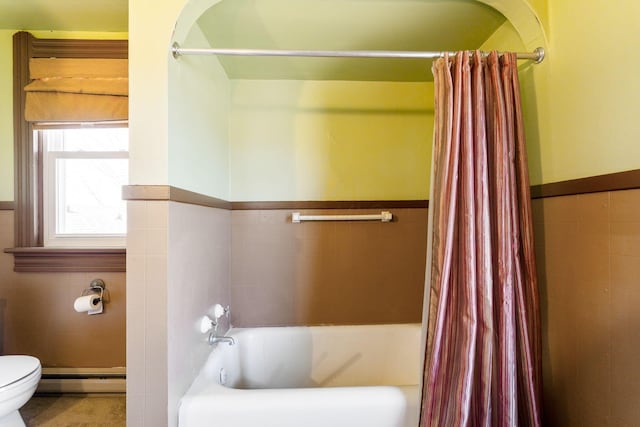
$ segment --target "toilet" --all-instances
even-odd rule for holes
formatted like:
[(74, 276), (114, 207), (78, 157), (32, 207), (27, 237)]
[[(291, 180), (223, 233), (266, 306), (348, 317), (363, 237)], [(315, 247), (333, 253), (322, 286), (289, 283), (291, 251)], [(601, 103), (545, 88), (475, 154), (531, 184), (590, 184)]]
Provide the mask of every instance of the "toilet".
[(36, 358), (31, 356), (15, 355), (0, 356), (0, 427), (24, 427), (25, 424), (18, 410), (31, 398), (35, 391), (41, 376), (41, 368), (40, 361)]

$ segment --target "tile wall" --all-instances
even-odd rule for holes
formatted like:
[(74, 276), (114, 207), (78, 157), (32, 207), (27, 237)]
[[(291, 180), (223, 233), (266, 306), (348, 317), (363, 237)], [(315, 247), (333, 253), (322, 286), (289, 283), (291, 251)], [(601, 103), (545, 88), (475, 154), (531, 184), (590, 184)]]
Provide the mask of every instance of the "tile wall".
[[(233, 210), (232, 215), (231, 296), (234, 326), (392, 323), (421, 322), (426, 252), (427, 209), (388, 209), (395, 215), (392, 223), (347, 221), (343, 222), (307, 222), (291, 224), (291, 210), (257, 210), (247, 211)], [(381, 209), (338, 210), (329, 209), (301, 211), (307, 215), (350, 214), (379, 214)]]
[(167, 256), (168, 226), (168, 201), (128, 201), (127, 270), (127, 372), (127, 425), (136, 426), (167, 426), (167, 419), (168, 384), (167, 379)]
[[(200, 370), (211, 350), (211, 346), (206, 341), (208, 335), (200, 333), (198, 320), (207, 313), (212, 318), (212, 306), (217, 303), (226, 306), (230, 304), (230, 248), (231, 242), (230, 211), (180, 203), (169, 202), (169, 248), (167, 308), (169, 421), (177, 420), (177, 411), (179, 400), (185, 393)], [(224, 333), (228, 327), (223, 318), (219, 333)]]
[[(427, 219), (427, 209), (394, 209), (395, 223), (290, 223), (291, 210), (226, 211), (177, 203), (133, 201), (129, 202), (128, 295), (128, 366), (133, 375), (129, 377), (128, 422), (133, 425), (175, 425), (178, 398), (190, 384), (208, 350), (194, 329), (194, 323), (214, 302), (231, 303), (234, 326), (419, 322), (421, 316)], [(543, 326), (543, 353), (546, 426), (610, 426), (633, 425), (639, 419), (640, 373), (636, 360), (640, 350), (640, 223), (640, 189), (541, 199), (533, 201)], [(348, 214), (356, 210), (309, 210), (307, 214)], [(379, 211), (357, 210), (359, 214)]]
[(229, 304), (230, 211), (166, 201), (128, 201), (129, 223), (127, 261), (128, 292), (127, 321), (128, 344), (127, 349), (128, 380), (127, 387), (127, 425), (160, 427), (177, 425), (177, 413), (180, 397), (184, 394), (202, 366), (210, 350), (204, 336), (197, 331), (197, 321), (216, 303)]
[(543, 362), (546, 426), (590, 426), (597, 427), (636, 425), (640, 419), (640, 367), (639, 362), (640, 348), (640, 190), (627, 190), (533, 200), (534, 216), (543, 326)]

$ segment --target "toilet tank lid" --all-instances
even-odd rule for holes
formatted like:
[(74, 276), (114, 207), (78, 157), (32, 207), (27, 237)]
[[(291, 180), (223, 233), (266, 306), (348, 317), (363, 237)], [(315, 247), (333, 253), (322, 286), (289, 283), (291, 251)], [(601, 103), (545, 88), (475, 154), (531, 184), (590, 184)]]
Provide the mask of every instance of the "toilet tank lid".
[(29, 375), (40, 368), (40, 363), (38, 359), (32, 356), (16, 355), (12, 355), (8, 356), (0, 356), (0, 387), (4, 387), (15, 382), (16, 382)]

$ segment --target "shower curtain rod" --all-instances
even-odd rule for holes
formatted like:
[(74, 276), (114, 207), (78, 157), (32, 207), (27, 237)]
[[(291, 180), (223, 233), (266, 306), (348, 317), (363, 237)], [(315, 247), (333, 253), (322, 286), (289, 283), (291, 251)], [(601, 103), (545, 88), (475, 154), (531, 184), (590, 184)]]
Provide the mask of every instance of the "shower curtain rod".
[[(239, 56), (276, 56), (299, 57), (339, 57), (362, 58), (396, 58), (419, 59), (433, 59), (443, 57), (446, 52), (454, 56), (456, 52), (432, 51), (389, 51), (367, 50), (348, 51), (334, 50), (285, 50), (263, 49), (241, 49), (219, 48), (181, 48), (178, 43), (174, 43), (171, 49), (174, 58), (178, 58), (183, 55), (216, 55)], [(541, 63), (545, 56), (545, 52), (542, 47), (538, 47), (532, 52), (521, 52), (517, 53), (517, 58), (524, 60), (532, 60), (536, 63)]]

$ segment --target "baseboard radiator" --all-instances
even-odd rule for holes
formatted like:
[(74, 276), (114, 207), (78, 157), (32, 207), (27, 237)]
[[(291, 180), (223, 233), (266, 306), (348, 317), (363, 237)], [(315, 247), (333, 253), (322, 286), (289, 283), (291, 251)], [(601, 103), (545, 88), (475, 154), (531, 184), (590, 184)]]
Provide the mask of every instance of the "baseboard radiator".
[(105, 393), (114, 394), (126, 392), (126, 368), (116, 367), (118, 368), (42, 368), (42, 377), (36, 391), (37, 394), (72, 394)]

